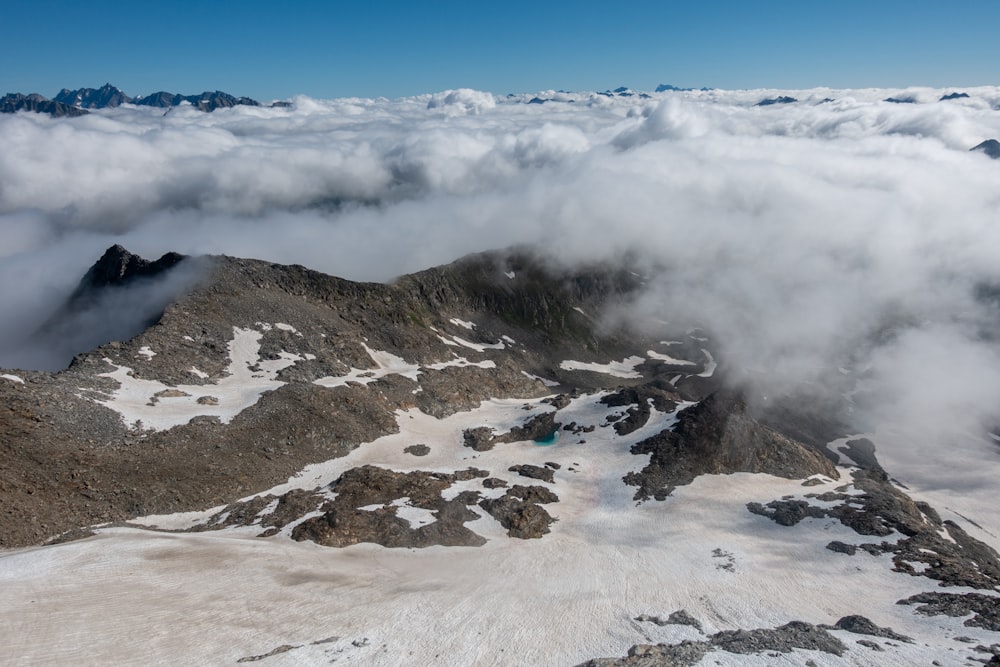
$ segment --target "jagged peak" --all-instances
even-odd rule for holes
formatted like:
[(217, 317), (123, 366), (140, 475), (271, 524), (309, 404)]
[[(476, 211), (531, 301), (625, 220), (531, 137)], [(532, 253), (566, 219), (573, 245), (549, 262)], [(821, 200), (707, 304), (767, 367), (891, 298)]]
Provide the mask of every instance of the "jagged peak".
[(80, 288), (97, 288), (124, 284), (136, 278), (154, 276), (174, 266), (186, 257), (176, 252), (168, 252), (155, 261), (151, 261), (132, 253), (119, 244), (115, 244), (108, 248), (98, 261), (88, 270), (81, 282)]

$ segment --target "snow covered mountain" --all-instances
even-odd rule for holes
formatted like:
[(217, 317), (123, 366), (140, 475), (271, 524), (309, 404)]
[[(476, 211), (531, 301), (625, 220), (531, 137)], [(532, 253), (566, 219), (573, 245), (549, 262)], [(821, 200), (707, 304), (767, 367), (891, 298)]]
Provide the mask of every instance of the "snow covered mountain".
[[(347, 281), (297, 266), (219, 256), (143, 260), (118, 245), (109, 249), (37, 335), (52, 340), (103, 317), (105, 338), (58, 373), (12, 370), (0, 373), (0, 493), (5, 511), (0, 527), (0, 617), (8, 656), (17, 664), (135, 663), (626, 665), (853, 665), (974, 664), (1000, 660), (1000, 568), (996, 519), (987, 502), (970, 502), (981, 514), (933, 504), (934, 489), (916, 488), (880, 454), (885, 433), (851, 433), (845, 416), (866, 398), (859, 375), (845, 368), (823, 395), (767, 396), (733, 378), (711, 332), (666, 312), (645, 319), (612, 317), (653, 277), (626, 262), (563, 267), (553, 258), (525, 248), (474, 255), (382, 284)], [(986, 457), (969, 465), (1000, 472), (1000, 462)]]

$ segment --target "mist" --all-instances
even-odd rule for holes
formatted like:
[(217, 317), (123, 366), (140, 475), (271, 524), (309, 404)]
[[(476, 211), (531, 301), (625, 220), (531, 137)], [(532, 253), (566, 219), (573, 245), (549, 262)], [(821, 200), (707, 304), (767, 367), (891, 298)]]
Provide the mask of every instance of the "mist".
[[(887, 423), (909, 425), (940, 440), (985, 431), (1000, 422), (1000, 346), (996, 343), (997, 303), (976, 296), (986, 287), (999, 285), (1000, 162), (968, 149), (1000, 134), (1000, 87), (962, 89), (971, 97), (939, 102), (952, 89), (669, 92), (648, 97), (558, 93), (503, 97), (464, 89), (397, 100), (295, 98), (289, 109), (237, 107), (208, 114), (180, 106), (169, 113), (126, 106), (68, 120), (27, 113), (0, 116), (0, 348), (3, 365), (41, 367), (22, 344), (66, 298), (89, 265), (113, 242), (151, 259), (171, 250), (187, 254), (219, 253), (301, 265), (355, 280), (385, 280), (483, 250), (527, 243), (565, 265), (635, 256), (660, 270), (627, 312), (612, 314), (622, 322), (652, 317), (701, 326), (711, 333), (729, 375), (767, 397), (805, 386), (839, 386), (845, 376), (864, 393), (855, 413), (859, 433)], [(782, 94), (798, 102), (759, 107), (756, 102)], [(883, 102), (892, 97), (914, 97), (914, 105)]]

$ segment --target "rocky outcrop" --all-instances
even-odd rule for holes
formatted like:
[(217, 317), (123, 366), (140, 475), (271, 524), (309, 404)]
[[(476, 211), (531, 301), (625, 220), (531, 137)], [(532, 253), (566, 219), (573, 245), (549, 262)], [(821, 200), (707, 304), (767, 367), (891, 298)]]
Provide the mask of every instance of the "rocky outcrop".
[(115, 286), (123, 286), (137, 279), (154, 277), (172, 268), (185, 259), (185, 256), (178, 253), (167, 253), (154, 261), (147, 260), (130, 252), (120, 245), (116, 244), (106, 250), (102, 256), (85, 274), (73, 295), (78, 297), (81, 293), (91, 290)]
[(547, 412), (534, 416), (522, 425), (513, 427), (508, 432), (495, 436), (492, 428), (483, 426), (466, 429), (463, 433), (464, 445), (476, 451), (482, 452), (492, 450), (496, 444), (536, 440), (550, 438), (561, 427), (561, 423), (556, 423), (554, 419), (555, 412)]
[(637, 487), (635, 500), (662, 499), (669, 495), (676, 486), (689, 484), (695, 477), (704, 474), (727, 474), (739, 472), (764, 473), (791, 479), (803, 478), (816, 474), (837, 478), (838, 474), (832, 463), (818, 451), (787, 437), (760, 423), (750, 415), (742, 394), (731, 391), (719, 391), (695, 406), (681, 412), (675, 427), (639, 442), (631, 448), (634, 455), (650, 455), (650, 463), (639, 472), (631, 473), (624, 478), (626, 483)]
[[(903, 538), (890, 542), (850, 544), (835, 540), (826, 546), (829, 550), (853, 556), (859, 549), (874, 555), (891, 554), (895, 571), (937, 580), (944, 586), (959, 586), (1000, 591), (1000, 555), (989, 546), (971, 537), (958, 525), (950, 521), (942, 521), (935, 511), (925, 504), (915, 502), (892, 484), (875, 459), (873, 451), (863, 445), (869, 441), (853, 441), (853, 454), (872, 468), (856, 470), (852, 474), (855, 488), (862, 493), (807, 494), (805, 499), (780, 499), (765, 504), (749, 502), (747, 509), (751, 512), (768, 518), (781, 525), (792, 526), (806, 518), (833, 518), (863, 536), (886, 537), (899, 533)], [(810, 499), (841, 503), (832, 507), (821, 507), (811, 503)]]
[(973, 616), (962, 623), (968, 627), (977, 627), (1000, 633), (1000, 596), (977, 593), (966, 593), (962, 594), (938, 592), (928, 592), (915, 595), (896, 603), (902, 605), (920, 605), (915, 608), (918, 613), (928, 616), (944, 615), (954, 617)]
[(521, 539), (530, 539), (539, 538), (551, 531), (549, 527), (555, 520), (541, 505), (557, 502), (559, 498), (551, 491), (543, 487), (514, 485), (502, 497), (480, 501), (479, 505), (498, 521), (507, 531), (509, 536)]
[(671, 645), (663, 644), (652, 645), (644, 644), (633, 646), (626, 657), (597, 659), (584, 662), (578, 667), (684, 667), (696, 664), (711, 651), (719, 650), (742, 655), (756, 655), (768, 653), (789, 653), (797, 649), (817, 651), (840, 657), (848, 649), (843, 643), (822, 627), (799, 621), (793, 621), (777, 628), (727, 631), (718, 632), (701, 641), (686, 641)]
[(840, 618), (834, 626), (820, 626), (829, 629), (834, 629), (843, 630), (848, 632), (908, 643), (913, 643), (913, 639), (895, 632), (891, 628), (878, 626), (869, 619), (860, 615), (851, 615)]
[(638, 386), (622, 388), (601, 398), (600, 403), (613, 407), (628, 406), (626, 413), (622, 418), (614, 422), (614, 430), (621, 436), (627, 435), (642, 427), (648, 422), (653, 408), (662, 413), (670, 413), (676, 409), (679, 397), (675, 388), (669, 383), (665, 381), (660, 381)]

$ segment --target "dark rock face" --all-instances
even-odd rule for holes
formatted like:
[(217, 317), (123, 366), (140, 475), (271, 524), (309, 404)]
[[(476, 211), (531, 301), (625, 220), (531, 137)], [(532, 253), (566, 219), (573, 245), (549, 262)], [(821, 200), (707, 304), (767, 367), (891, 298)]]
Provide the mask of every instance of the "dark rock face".
[(972, 151), (977, 151), (985, 153), (989, 157), (995, 159), (1000, 159), (1000, 142), (995, 139), (987, 139), (969, 150)]
[(632, 453), (639, 455), (650, 454), (650, 462), (642, 471), (626, 475), (625, 483), (638, 487), (635, 500), (663, 499), (677, 486), (688, 484), (700, 474), (726, 474), (738, 472), (766, 473), (790, 479), (804, 478), (818, 473), (835, 479), (839, 476), (832, 463), (819, 452), (787, 437), (758, 422), (749, 414), (745, 400), (739, 393), (720, 390), (699, 404), (680, 413), (677, 424), (673, 431), (664, 431), (633, 446)]
[(136, 279), (154, 277), (172, 268), (187, 257), (171, 251), (153, 262), (131, 253), (119, 244), (106, 249), (104, 254), (88, 271), (82, 279), (71, 300), (90, 290), (116, 286), (123, 286)]
[(425, 456), (431, 452), (430, 447), (426, 445), (422, 444), (415, 444), (404, 448), (404, 452), (410, 454), (414, 456)]
[(875, 448), (873, 443), (869, 440), (865, 438), (847, 441), (840, 451), (848, 456), (860, 467), (876, 475), (880, 475), (885, 476), (885, 472), (879, 463), (875, 454)]
[(767, 98), (760, 101), (755, 105), (759, 107), (780, 104), (788, 104), (798, 102), (796, 98), (788, 96), (781, 96), (773, 98)]
[(116, 245), (109, 249), (88, 271), (64, 304), (43, 323), (34, 334), (31, 344), (41, 358), (35, 367), (57, 371), (66, 367), (78, 352), (116, 341), (126, 340), (140, 333), (157, 322), (170, 302), (194, 286), (200, 278), (204, 260), (185, 261), (185, 256), (171, 252), (155, 261), (148, 261)]
[(0, 113), (15, 113), (19, 111), (27, 111), (47, 114), (53, 117), (75, 117), (86, 115), (87, 111), (56, 101), (50, 100), (39, 94), (24, 95), (19, 93), (12, 93), (0, 98)]
[(676, 409), (679, 396), (668, 383), (664, 382), (624, 388), (601, 398), (600, 403), (613, 407), (622, 406), (629, 406), (624, 417), (614, 423), (614, 430), (621, 436), (627, 435), (644, 426), (648, 421), (653, 407), (664, 413), (672, 412)]
[(88, 88), (81, 88), (76, 90), (62, 89), (53, 99), (58, 102), (71, 106), (89, 109), (111, 108), (132, 102), (132, 98), (116, 87), (108, 83), (98, 89)]

